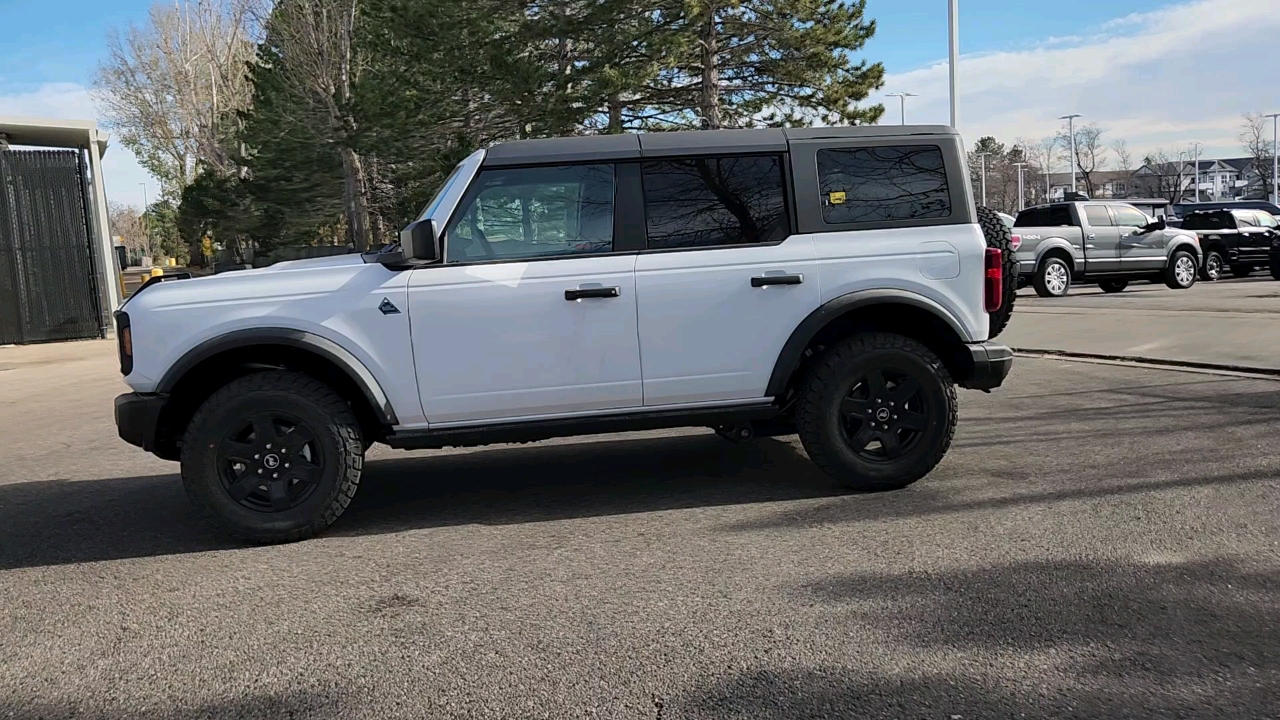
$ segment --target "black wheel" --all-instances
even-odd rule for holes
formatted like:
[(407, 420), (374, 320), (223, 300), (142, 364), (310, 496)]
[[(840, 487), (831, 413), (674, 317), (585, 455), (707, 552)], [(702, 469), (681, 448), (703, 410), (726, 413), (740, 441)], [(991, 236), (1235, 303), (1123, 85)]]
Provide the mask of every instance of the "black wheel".
[(1201, 268), (1199, 274), (1201, 280), (1208, 281), (1215, 281), (1220, 278), (1225, 264), (1223, 257), (1219, 251), (1215, 250), (1210, 250), (1206, 253), (1204, 265)]
[(359, 424), (345, 401), (323, 383), (298, 373), (278, 371), (257, 373), (237, 379), (214, 393), (195, 414), (184, 435), (181, 457), (183, 483), (190, 500), (224, 530), (241, 539), (257, 542), (283, 542), (303, 539), (328, 528), (346, 508), (358, 487), (362, 469), (364, 446)]
[(1273, 257), (1269, 266), (1269, 271), (1274, 280), (1280, 280), (1280, 258)]
[(1116, 293), (1121, 292), (1127, 288), (1129, 281), (1127, 280), (1101, 280), (1098, 284), (1103, 291), (1107, 293)]
[(1016, 254), (1012, 247), (1011, 232), (995, 211), (981, 205), (977, 209), (978, 220), (988, 247), (1002, 250), (1002, 270), (1003, 276), (1002, 303), (997, 311), (989, 314), (989, 338), (995, 338), (1004, 330), (1012, 316), (1018, 285), (1018, 275), (1019, 267)]
[(1188, 289), (1197, 281), (1197, 265), (1195, 256), (1185, 250), (1178, 250), (1173, 253), (1164, 274), (1166, 286), (1173, 289)]
[(818, 467), (847, 487), (858, 490), (885, 490), (906, 487), (931, 471), (947, 452), (955, 432), (957, 409), (955, 389), (948, 371), (930, 350), (914, 340), (893, 334), (872, 333), (855, 336), (826, 351), (815, 363), (800, 391), (796, 416), (798, 434), (807, 453)]
[(1234, 278), (1244, 278), (1250, 276), (1253, 270), (1252, 266), (1241, 264), (1234, 264), (1229, 267)]
[(1041, 264), (1034, 277), (1033, 282), (1036, 293), (1041, 297), (1062, 297), (1068, 293), (1071, 283), (1071, 270), (1068, 264), (1061, 258), (1055, 256), (1045, 259)]

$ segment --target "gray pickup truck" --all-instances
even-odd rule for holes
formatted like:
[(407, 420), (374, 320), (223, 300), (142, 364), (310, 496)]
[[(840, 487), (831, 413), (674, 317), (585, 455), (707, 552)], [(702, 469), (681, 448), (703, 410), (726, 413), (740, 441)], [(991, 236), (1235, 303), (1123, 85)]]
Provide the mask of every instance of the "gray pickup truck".
[(1164, 281), (1171, 289), (1186, 289), (1194, 284), (1203, 259), (1196, 233), (1166, 226), (1164, 219), (1153, 219), (1132, 206), (1121, 202), (1084, 201), (1056, 203), (1029, 208), (1019, 213), (1012, 229), (1018, 262), (1020, 284), (1031, 283), (1040, 297), (1060, 297), (1066, 294), (1074, 280), (1097, 282), (1105, 292), (1120, 292), (1133, 280)]

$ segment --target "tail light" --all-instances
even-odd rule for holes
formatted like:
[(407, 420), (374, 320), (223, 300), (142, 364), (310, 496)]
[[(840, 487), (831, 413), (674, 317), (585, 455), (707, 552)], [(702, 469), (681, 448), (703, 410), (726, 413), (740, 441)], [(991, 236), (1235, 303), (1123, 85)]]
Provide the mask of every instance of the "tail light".
[(128, 314), (122, 311), (117, 311), (115, 315), (118, 346), (121, 373), (127, 377), (132, 371), (133, 367), (133, 346), (130, 320)]
[(1001, 308), (1003, 300), (1003, 252), (997, 248), (987, 248), (985, 256), (985, 306), (988, 313), (996, 312)]
[(1021, 236), (1016, 234), (1011, 236), (1011, 241), (1010, 245), (1012, 250), (1015, 251), (1019, 250), (1022, 240)]

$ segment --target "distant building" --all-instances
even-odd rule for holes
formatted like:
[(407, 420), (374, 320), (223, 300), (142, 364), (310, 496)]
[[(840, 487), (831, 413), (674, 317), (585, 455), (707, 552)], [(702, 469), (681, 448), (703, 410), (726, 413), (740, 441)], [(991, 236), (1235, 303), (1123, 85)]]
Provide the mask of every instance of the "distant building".
[[(1195, 200), (1197, 169), (1194, 161), (1186, 160), (1172, 163), (1146, 164), (1130, 172), (1116, 170), (1096, 171), (1092, 174), (1094, 189), (1093, 197), (1097, 199), (1122, 199), (1128, 197), (1165, 198), (1171, 201)], [(1199, 192), (1201, 201), (1213, 201), (1264, 198), (1263, 178), (1257, 171), (1252, 158), (1228, 158), (1224, 159), (1201, 159), (1199, 163)], [(1066, 192), (1072, 189), (1070, 172), (1050, 174), (1050, 200), (1060, 201)], [(1076, 191), (1088, 193), (1083, 174), (1077, 173)]]

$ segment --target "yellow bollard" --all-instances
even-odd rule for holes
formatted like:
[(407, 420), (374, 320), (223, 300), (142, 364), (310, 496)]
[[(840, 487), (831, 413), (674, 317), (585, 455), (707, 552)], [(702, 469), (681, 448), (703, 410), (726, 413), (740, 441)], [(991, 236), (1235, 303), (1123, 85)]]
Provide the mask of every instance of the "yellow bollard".
[(150, 272), (150, 277), (155, 278), (153, 277), (158, 277), (164, 275), (164, 272), (162, 268), (157, 266), (152, 268)]

